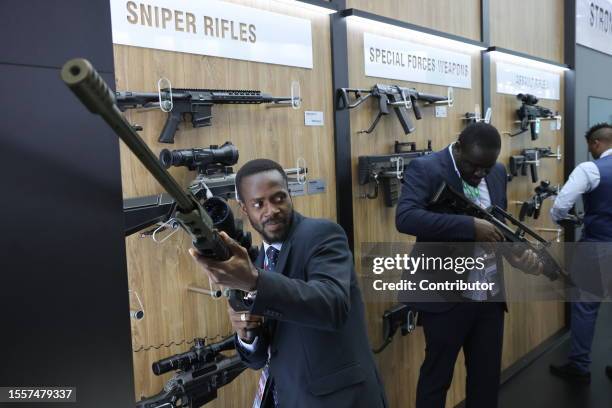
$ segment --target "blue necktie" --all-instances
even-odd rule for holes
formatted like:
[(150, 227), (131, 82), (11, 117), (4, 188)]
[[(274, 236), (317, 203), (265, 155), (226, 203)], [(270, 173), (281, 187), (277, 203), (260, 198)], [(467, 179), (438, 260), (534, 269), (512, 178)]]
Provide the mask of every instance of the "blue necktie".
[(280, 251), (272, 246), (269, 246), (267, 250), (266, 251), (266, 258), (267, 260), (265, 270), (273, 272), (275, 270), (278, 259), (278, 258)]

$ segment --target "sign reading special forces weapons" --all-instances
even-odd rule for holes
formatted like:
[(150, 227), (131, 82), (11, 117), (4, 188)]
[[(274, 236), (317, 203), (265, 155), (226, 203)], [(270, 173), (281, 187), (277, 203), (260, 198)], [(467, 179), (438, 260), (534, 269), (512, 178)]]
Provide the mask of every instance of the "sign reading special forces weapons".
[(380, 36), (364, 32), (364, 48), (365, 70), (366, 76), (393, 79), (462, 88), (471, 88), (471, 57), (468, 55), (405, 41)]
[(144, 0), (140, 1), (124, 0), (110, 0), (113, 42), (117, 44), (260, 62), (307, 68), (313, 68), (311, 24), (309, 20), (284, 15), (215, 0)]

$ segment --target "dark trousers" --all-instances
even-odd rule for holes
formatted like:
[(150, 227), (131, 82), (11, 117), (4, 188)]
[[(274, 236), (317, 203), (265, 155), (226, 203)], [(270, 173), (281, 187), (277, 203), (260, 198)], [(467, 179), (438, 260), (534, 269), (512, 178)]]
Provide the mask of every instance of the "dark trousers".
[(467, 373), (466, 386), (466, 408), (497, 408), (500, 380), (501, 362), (504, 322), (504, 305), (499, 303), (465, 302), (458, 304), (450, 310), (442, 313), (419, 313), (424, 330), (426, 345), (425, 359), (421, 367), (417, 390), (416, 408), (444, 408), (448, 389), (451, 385), (455, 363), (460, 349), (463, 348)]
[(577, 367), (584, 372), (589, 372), (591, 361), (590, 354), (594, 336), (596, 322), (601, 302), (575, 302), (571, 304), (571, 348), (569, 356), (569, 360)]

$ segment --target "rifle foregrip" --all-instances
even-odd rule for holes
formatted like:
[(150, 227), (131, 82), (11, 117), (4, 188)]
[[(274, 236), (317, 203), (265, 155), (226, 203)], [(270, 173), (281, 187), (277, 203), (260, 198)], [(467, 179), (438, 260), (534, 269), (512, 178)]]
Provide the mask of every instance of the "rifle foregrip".
[(174, 136), (178, 128), (178, 126), (181, 120), (181, 114), (177, 111), (171, 111), (169, 114), (161, 134), (157, 142), (163, 143), (174, 144)]
[(106, 83), (92, 65), (87, 60), (80, 58), (68, 60), (63, 66), (61, 72), (61, 78), (82, 102), (87, 107), (90, 112), (96, 114), (100, 113), (99, 105), (104, 105), (108, 107), (115, 105), (115, 98), (114, 94), (109, 88)]

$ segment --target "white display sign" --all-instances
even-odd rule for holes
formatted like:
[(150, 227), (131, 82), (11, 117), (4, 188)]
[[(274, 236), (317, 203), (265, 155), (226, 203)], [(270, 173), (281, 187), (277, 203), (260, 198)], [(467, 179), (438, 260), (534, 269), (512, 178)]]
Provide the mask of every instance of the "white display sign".
[(463, 54), (401, 40), (384, 37), (364, 32), (364, 49), (365, 71), (366, 76), (378, 77), (431, 84), (463, 88), (471, 88), (471, 59), (470, 55)]
[(146, 0), (142, 1), (110, 0), (113, 42), (118, 44), (172, 51), (308, 68), (313, 68), (311, 24), (310, 20), (298, 18), (215, 0)]
[(305, 111), (304, 115), (305, 117), (305, 125), (308, 126), (324, 126), (324, 119), (323, 112), (321, 111)]
[(497, 92), (500, 93), (516, 95), (519, 93), (527, 93), (532, 94), (540, 98), (558, 100), (560, 99), (560, 75), (552, 72), (535, 69), (507, 63), (497, 62), (496, 66), (497, 78)]
[(593, 1), (581, 0), (577, 0), (576, 5), (576, 42), (583, 45), (608, 54), (612, 55), (612, 0), (599, 0)]

